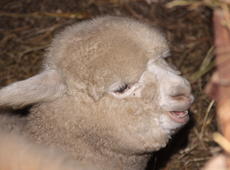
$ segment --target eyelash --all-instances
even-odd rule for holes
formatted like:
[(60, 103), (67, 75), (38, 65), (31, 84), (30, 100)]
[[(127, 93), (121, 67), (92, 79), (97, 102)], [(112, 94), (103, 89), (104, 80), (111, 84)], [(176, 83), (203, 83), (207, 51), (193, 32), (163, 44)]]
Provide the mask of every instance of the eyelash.
[(125, 90), (129, 88), (129, 85), (128, 84), (124, 84), (122, 85), (117, 89), (113, 92), (117, 93), (121, 93), (125, 92)]

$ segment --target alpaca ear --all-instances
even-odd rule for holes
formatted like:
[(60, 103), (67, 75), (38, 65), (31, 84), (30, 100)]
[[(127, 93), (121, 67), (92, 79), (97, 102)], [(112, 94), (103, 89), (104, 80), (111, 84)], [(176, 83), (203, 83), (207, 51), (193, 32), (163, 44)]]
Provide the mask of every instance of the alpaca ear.
[(16, 82), (12, 84), (1, 89), (0, 90), (0, 106), (13, 106), (20, 107), (25, 106), (31, 104), (42, 102), (49, 101), (56, 99), (58, 97), (62, 96), (65, 92), (66, 87), (65, 86), (61, 76), (57, 71), (53, 70), (46, 70), (37, 75), (25, 80)]

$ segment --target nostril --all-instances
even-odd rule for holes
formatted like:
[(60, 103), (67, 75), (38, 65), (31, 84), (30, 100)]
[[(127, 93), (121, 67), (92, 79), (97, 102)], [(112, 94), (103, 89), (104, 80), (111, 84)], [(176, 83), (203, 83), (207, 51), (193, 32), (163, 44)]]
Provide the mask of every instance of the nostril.
[(180, 94), (176, 95), (170, 96), (175, 100), (181, 101), (188, 100), (188, 97), (182, 94)]
[(194, 97), (190, 95), (181, 94), (177, 94), (177, 95), (170, 96), (175, 100), (179, 101), (183, 101), (187, 102), (192, 103), (194, 99)]

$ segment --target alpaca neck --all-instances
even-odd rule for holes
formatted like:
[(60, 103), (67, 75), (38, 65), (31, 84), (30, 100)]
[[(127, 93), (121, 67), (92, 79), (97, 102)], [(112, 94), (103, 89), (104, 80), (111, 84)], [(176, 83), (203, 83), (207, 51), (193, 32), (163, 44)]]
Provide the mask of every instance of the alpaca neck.
[[(98, 136), (93, 133), (95, 128), (89, 126), (89, 124), (85, 124), (84, 118), (80, 117), (76, 117), (72, 118), (75, 112), (69, 112), (70, 118), (63, 114), (68, 112), (57, 108), (54, 108), (61, 104), (57, 103), (51, 103), (47, 104), (43, 104), (36, 106), (31, 109), (31, 113), (28, 117), (28, 122), (23, 131), (36, 142), (40, 144), (55, 147), (62, 150), (66, 153), (68, 153), (73, 156), (73, 158), (87, 164), (99, 165), (100, 169), (109, 170), (144, 170), (148, 161), (150, 157), (150, 154), (136, 155), (138, 154), (127, 152), (123, 154), (122, 149), (118, 150), (111, 149), (111, 146), (115, 146), (118, 144), (114, 143), (108, 136), (108, 140), (103, 140)], [(64, 102), (70, 101), (69, 99)]]

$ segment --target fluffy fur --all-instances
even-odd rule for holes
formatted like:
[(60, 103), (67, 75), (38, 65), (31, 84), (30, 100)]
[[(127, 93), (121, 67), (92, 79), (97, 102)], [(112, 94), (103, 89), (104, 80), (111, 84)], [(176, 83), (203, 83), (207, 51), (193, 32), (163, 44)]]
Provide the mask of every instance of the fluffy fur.
[(98, 164), (101, 169), (112, 170), (140, 170), (144, 169), (151, 153), (158, 150), (166, 145), (172, 134), (186, 123), (188, 116), (184, 113), (181, 118), (171, 114), (172, 110), (183, 114), (190, 106), (193, 100), (189, 83), (181, 76), (179, 72), (171, 68), (163, 59), (169, 55), (168, 44), (161, 32), (147, 25), (131, 19), (116, 17), (103, 17), (87, 21), (68, 27), (55, 37), (45, 57), (43, 72), (29, 79), (12, 84), (0, 90), (0, 106), (23, 106), (34, 104), (28, 116), (17, 120), (25, 121), (21, 128), (21, 133), (30, 137), (35, 143), (56, 147), (71, 155), (74, 159), (91, 164)]
[(43, 147), (33, 144), (29, 141), (15, 133), (0, 132), (1, 139), (0, 144), (1, 151), (0, 152), (0, 170), (90, 170), (101, 169), (95, 165), (94, 166), (87, 164), (83, 164), (75, 161), (70, 158), (63, 153), (50, 148)]

